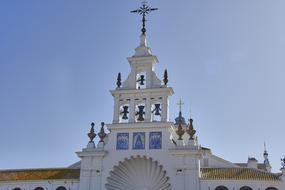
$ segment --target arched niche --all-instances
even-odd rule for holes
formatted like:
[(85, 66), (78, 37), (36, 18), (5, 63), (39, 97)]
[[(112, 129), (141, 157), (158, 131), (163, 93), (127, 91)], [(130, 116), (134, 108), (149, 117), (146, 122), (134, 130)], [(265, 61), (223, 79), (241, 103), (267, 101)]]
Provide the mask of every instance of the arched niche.
[(15, 188), (12, 189), (14, 190), (23, 190), (21, 188), (17, 187)]
[(248, 186), (244, 186), (239, 189), (241, 190), (254, 190), (250, 187)]
[(35, 188), (33, 189), (35, 190), (46, 190), (42, 187), (37, 187)]
[(279, 190), (277, 188), (273, 187), (269, 187), (264, 190)]
[(66, 187), (62, 186), (60, 186), (55, 189), (57, 190), (67, 190)]
[(215, 190), (228, 190), (228, 188), (224, 186), (221, 185), (221, 186), (216, 187)]

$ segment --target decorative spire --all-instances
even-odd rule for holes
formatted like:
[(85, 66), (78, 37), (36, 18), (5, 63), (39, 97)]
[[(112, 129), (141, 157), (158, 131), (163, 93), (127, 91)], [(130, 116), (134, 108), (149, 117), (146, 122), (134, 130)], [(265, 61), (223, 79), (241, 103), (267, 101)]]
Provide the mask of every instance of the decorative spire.
[(281, 157), (281, 164), (282, 168), (280, 169), (285, 169), (285, 155), (282, 159)]
[(266, 147), (266, 143), (264, 141), (264, 154), (263, 154), (265, 159), (268, 159), (266, 158), (265, 158), (266, 156), (267, 158), (268, 154)]
[(145, 35), (146, 31), (145, 25), (146, 19), (146, 15), (147, 15), (151, 12), (159, 9), (155, 8), (153, 8), (149, 6), (148, 6), (146, 1), (143, 1), (142, 4), (143, 5), (139, 8), (135, 10), (131, 11), (131, 13), (136, 13), (140, 15), (142, 15), (142, 30), (141, 28), (142, 35)]
[(93, 143), (95, 141), (93, 141), (96, 136), (96, 134), (94, 128), (95, 125), (93, 121), (91, 124), (91, 128), (89, 134), (88, 132), (88, 136), (90, 139), (89, 143)]
[(168, 80), (168, 73), (166, 68), (164, 72), (164, 77), (163, 81), (165, 86), (167, 86)]
[(117, 82), (116, 85), (117, 83), (117, 88), (120, 88), (122, 83), (121, 82), (121, 73), (119, 71), (117, 78)]
[(266, 166), (266, 170), (269, 172), (271, 172), (271, 167), (268, 157), (268, 153), (266, 148), (266, 144), (264, 141), (264, 151), (263, 155), (264, 159), (264, 165)]
[(190, 116), (189, 123), (190, 121), (188, 129), (186, 131), (189, 136), (190, 136), (189, 140), (194, 140), (194, 138), (193, 138), (196, 133), (196, 131), (193, 126), (193, 120)]
[(104, 142), (104, 139), (107, 135), (104, 130), (104, 124), (105, 126), (104, 122), (101, 122), (101, 128), (99, 133), (98, 134), (98, 135), (100, 139), (99, 143), (100, 142)]
[(179, 104), (178, 102), (177, 105), (179, 105), (179, 115), (176, 119), (175, 117), (175, 123), (176, 125), (180, 124), (184, 124), (182, 125), (186, 124), (185, 119), (182, 115), (182, 105), (184, 105), (184, 104), (180, 98)]
[(176, 133), (178, 136), (179, 137), (178, 140), (183, 140), (182, 137), (183, 136), (185, 132), (183, 128), (182, 129), (182, 125), (183, 124), (179, 123), (178, 128), (176, 131)]

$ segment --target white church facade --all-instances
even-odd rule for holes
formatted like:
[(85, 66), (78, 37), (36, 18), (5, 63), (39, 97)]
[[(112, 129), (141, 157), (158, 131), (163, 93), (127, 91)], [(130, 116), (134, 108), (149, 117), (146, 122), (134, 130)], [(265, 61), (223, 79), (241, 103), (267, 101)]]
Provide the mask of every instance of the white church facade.
[(183, 116), (181, 110), (174, 122), (169, 120), (169, 97), (174, 94), (174, 90), (168, 84), (168, 74), (166, 69), (162, 80), (157, 77), (155, 70), (158, 60), (147, 45), (144, 16), (151, 11), (156, 10), (145, 4), (139, 9), (132, 12), (143, 13), (143, 27), (139, 45), (135, 50), (135, 54), (127, 59), (132, 70), (124, 82), (120, 72), (117, 78), (117, 88), (111, 91), (114, 100), (113, 115), (113, 121), (109, 124), (101, 123), (101, 131), (94, 131), (94, 123), (91, 124), (91, 129), (87, 136), (91, 139), (86, 147), (76, 153), (80, 159), (80, 161), (65, 168), (57, 168), (18, 170), (0, 170), (0, 190), (285, 190), (285, 158), (280, 173), (272, 173), (267, 151), (263, 152), (264, 162), (260, 163), (254, 158), (249, 158), (246, 163), (232, 163), (213, 154), (211, 150), (199, 144), (192, 118), (187, 121)]

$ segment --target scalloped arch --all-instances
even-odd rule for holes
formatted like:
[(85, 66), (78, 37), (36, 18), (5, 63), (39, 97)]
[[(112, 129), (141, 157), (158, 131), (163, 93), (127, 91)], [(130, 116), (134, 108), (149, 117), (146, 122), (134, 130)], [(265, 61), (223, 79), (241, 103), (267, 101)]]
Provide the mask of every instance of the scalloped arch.
[(118, 165), (113, 167), (113, 171), (110, 172), (110, 176), (107, 179), (107, 183), (105, 186), (107, 190), (171, 190), (171, 187), (169, 178), (166, 174), (166, 170), (163, 170), (163, 166), (158, 163), (157, 161), (153, 161), (152, 158), (148, 158), (145, 156), (142, 157), (138, 156), (136, 157), (131, 157), (130, 159), (126, 159), (122, 162), (121, 160)]

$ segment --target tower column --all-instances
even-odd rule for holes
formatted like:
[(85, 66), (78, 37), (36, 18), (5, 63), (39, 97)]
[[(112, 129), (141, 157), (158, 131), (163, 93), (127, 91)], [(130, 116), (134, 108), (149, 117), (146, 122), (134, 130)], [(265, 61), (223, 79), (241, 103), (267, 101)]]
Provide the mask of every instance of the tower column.
[(169, 97), (166, 96), (162, 97), (161, 108), (162, 106), (161, 121), (166, 122), (168, 119), (168, 106), (169, 108), (168, 103), (168, 98)]
[(114, 98), (114, 112), (113, 119), (113, 123), (119, 123), (120, 106), (119, 105), (118, 98), (116, 95)]
[(151, 71), (152, 73), (152, 68), (147, 68), (146, 73), (146, 88), (151, 88), (152, 86), (152, 76)]
[(146, 97), (145, 111), (145, 120), (146, 122), (150, 122), (151, 120), (151, 102), (149, 96), (147, 99)]
[(132, 99), (130, 101), (130, 109), (129, 118), (129, 122), (135, 122), (135, 101), (136, 100)]

